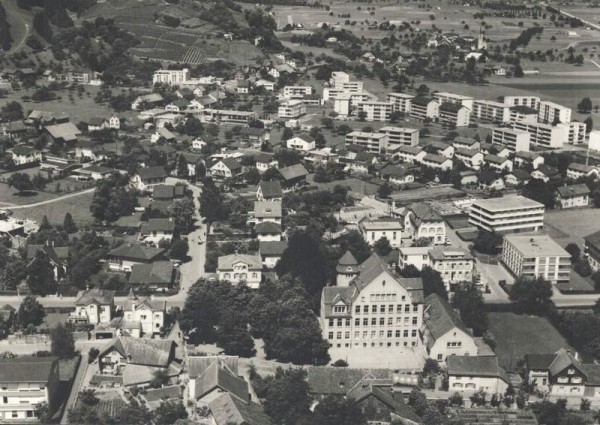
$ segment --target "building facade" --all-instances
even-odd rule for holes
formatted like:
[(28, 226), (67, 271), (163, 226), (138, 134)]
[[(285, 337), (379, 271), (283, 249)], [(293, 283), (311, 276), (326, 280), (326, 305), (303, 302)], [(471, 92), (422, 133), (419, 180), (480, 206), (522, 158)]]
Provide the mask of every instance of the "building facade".
[(513, 195), (500, 198), (482, 199), (477, 200), (471, 205), (469, 215), (469, 223), (477, 227), (491, 232), (506, 233), (537, 231), (543, 229), (544, 214), (545, 210), (543, 204), (522, 196)]

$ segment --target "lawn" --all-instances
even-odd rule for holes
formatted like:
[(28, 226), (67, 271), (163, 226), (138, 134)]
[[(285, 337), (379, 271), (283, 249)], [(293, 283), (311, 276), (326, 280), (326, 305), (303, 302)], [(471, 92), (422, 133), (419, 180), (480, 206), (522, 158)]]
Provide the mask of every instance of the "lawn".
[(17, 205), (26, 205), (56, 198), (56, 195), (46, 192), (25, 192), (21, 194), (15, 189), (10, 187), (4, 182), (0, 181), (0, 208), (6, 207), (10, 209), (10, 204)]
[(516, 369), (519, 360), (527, 354), (551, 354), (562, 348), (570, 348), (566, 341), (547, 319), (535, 316), (519, 315), (512, 313), (490, 313), (488, 317), (489, 329), (493, 334), (497, 343), (495, 351), (501, 365), (509, 371)]
[(584, 242), (582, 238), (598, 230), (600, 219), (600, 209), (568, 209), (564, 210), (547, 211), (545, 215), (544, 223), (546, 230), (553, 239), (563, 247), (572, 242), (577, 243), (582, 249)]
[(66, 213), (69, 212), (71, 213), (75, 222), (79, 227), (92, 224), (94, 221), (89, 209), (91, 204), (93, 193), (87, 193), (44, 205), (40, 207), (14, 209), (14, 216), (20, 218), (29, 218), (40, 224), (45, 214), (51, 224), (62, 224)]

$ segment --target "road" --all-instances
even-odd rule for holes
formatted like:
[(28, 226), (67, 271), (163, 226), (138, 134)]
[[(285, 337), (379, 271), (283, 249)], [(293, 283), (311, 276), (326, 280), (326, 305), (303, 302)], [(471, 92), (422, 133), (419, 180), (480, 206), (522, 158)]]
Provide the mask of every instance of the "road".
[(83, 195), (84, 194), (95, 192), (95, 188), (90, 188), (92, 189), (88, 189), (81, 191), (61, 196), (60, 197), (25, 205), (3, 204), (2, 207), (12, 210), (29, 208), (41, 206), (61, 201), (67, 199)]
[(6, 53), (9, 54), (16, 53), (24, 46), (28, 36), (30, 35), (31, 29), (30, 16), (27, 11), (20, 9), (16, 4), (16, 0), (9, 0), (1, 2), (6, 11), (7, 15), (7, 19), (10, 25), (10, 31), (13, 39), (11, 49)]

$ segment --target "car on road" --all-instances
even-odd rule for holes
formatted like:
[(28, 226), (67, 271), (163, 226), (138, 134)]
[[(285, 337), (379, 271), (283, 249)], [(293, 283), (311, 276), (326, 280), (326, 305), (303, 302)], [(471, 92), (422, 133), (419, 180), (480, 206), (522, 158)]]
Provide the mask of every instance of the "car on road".
[(198, 241), (198, 245), (202, 245), (204, 241), (203, 240), (199, 238)]

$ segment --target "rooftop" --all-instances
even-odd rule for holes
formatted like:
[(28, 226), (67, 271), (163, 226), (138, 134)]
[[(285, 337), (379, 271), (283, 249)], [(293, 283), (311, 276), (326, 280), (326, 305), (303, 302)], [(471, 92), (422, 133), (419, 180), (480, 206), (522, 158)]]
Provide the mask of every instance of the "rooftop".
[(24, 357), (6, 358), (0, 359), (0, 383), (25, 383), (29, 382), (42, 383), (47, 383), (53, 366), (57, 359), (54, 357), (42, 357), (22, 356)]
[(505, 241), (512, 244), (525, 258), (547, 256), (566, 257), (570, 258), (572, 256), (548, 235), (532, 234), (513, 234), (505, 236)]
[(527, 208), (544, 208), (544, 205), (538, 202), (523, 196), (517, 195), (512, 195), (499, 198), (481, 199), (477, 200), (472, 204), (489, 211), (502, 211)]

